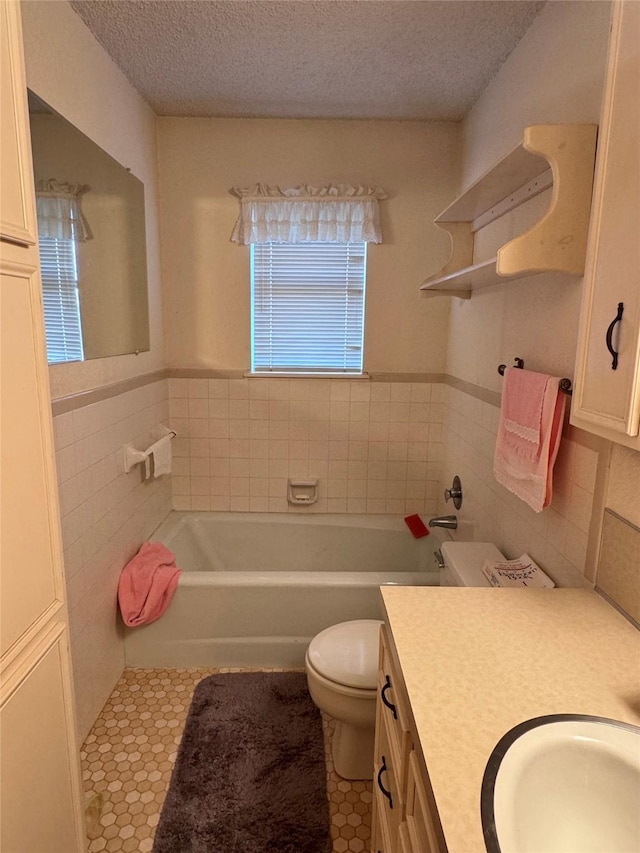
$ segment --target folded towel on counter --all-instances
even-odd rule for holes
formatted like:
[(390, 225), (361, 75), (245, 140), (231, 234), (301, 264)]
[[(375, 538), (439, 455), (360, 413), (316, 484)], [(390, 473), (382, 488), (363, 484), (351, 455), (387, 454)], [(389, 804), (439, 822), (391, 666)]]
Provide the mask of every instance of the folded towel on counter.
[(519, 559), (503, 561), (495, 561), (485, 560), (482, 569), (491, 586), (498, 587), (554, 588), (555, 584), (527, 554), (523, 553)]
[(522, 499), (537, 513), (550, 504), (552, 495), (552, 474), (560, 443), (566, 396), (560, 392), (559, 378), (515, 368), (506, 368), (505, 373), (502, 401), (494, 459), (494, 476), (499, 483)]
[(181, 572), (176, 566), (174, 554), (161, 543), (144, 542), (137, 554), (122, 570), (119, 580), (118, 591), (118, 600), (124, 623), (130, 627), (135, 627), (155, 621), (166, 611), (175, 592)]

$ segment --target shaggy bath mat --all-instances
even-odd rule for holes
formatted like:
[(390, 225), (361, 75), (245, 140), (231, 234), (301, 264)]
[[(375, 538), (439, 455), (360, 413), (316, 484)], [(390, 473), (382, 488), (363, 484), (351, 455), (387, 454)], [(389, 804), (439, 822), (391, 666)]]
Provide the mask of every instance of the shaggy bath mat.
[(206, 677), (196, 687), (153, 847), (154, 853), (331, 853), (331, 842), (321, 715), (308, 694), (305, 673), (231, 673)]

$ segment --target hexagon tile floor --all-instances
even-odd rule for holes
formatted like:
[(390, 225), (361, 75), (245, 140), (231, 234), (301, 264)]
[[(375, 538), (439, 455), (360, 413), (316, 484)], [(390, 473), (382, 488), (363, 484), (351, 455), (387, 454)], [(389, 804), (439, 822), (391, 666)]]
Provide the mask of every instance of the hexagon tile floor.
[[(220, 672), (256, 671), (233, 669), (169, 669), (141, 670), (131, 669), (124, 672), (83, 746), (81, 754), (85, 792), (88, 809), (88, 853), (117, 853), (149, 853), (172, 770), (195, 685), (208, 675)], [(363, 853), (369, 849), (372, 791), (371, 782), (347, 782), (336, 775), (331, 762), (330, 745), (334, 724), (330, 718), (323, 716), (328, 797), (330, 806), (333, 853)]]

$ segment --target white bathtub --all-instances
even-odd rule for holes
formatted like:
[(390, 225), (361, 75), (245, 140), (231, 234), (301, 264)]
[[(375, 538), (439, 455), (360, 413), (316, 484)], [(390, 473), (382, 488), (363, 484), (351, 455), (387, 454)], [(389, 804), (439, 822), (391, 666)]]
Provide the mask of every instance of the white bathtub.
[(125, 645), (127, 667), (303, 666), (305, 649), (313, 636), (329, 625), (356, 618), (380, 618), (379, 588), (381, 584), (438, 585), (438, 572), (432, 555), (447, 534), (439, 529), (420, 539), (414, 539), (401, 518), (385, 516), (173, 512), (150, 539), (165, 543), (174, 553), (183, 574), (169, 610), (155, 624), (126, 630)]

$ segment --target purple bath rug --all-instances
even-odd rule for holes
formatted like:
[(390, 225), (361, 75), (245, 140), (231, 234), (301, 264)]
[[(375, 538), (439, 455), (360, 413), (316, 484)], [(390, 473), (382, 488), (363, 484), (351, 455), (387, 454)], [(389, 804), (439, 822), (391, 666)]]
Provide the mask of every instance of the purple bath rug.
[(215, 675), (202, 679), (195, 690), (153, 846), (154, 853), (332, 853), (321, 715), (308, 694), (305, 674), (296, 672), (272, 673), (234, 673)]

